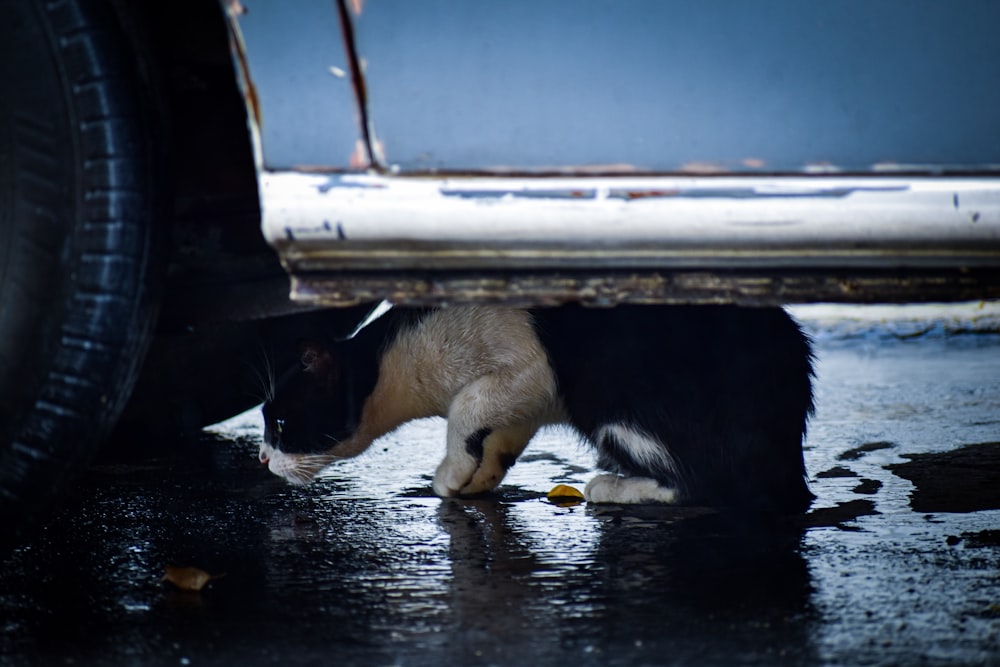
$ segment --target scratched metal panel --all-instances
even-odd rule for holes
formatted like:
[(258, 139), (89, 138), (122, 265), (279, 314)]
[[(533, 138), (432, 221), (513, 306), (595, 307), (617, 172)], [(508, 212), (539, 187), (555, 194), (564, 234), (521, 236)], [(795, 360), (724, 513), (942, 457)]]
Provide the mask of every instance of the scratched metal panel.
[(783, 172), (1000, 171), (1000, 3), (995, 0), (841, 0), (832, 3), (795, 0), (626, 0), (468, 2), (455, 0), (371, 0), (350, 4), (368, 91), (370, 125), (387, 165), (400, 171), (505, 169), (528, 170), (591, 167), (596, 171)]
[(740, 269), (891, 269), (905, 272), (944, 268), (997, 270), (1000, 265), (1000, 189), (996, 178), (778, 177), (583, 177), (407, 178), (366, 174), (343, 175), (280, 173), (263, 175), (265, 234), (292, 273), (346, 270), (483, 270)]
[(274, 170), (321, 166), (342, 169), (359, 165), (358, 143), (362, 136), (351, 79), (351, 69), (343, 43), (340, 21), (335, 0), (297, 0), (293, 3), (276, 0), (241, 0), (235, 14), (245, 47), (250, 81), (256, 93), (260, 122), (259, 133), (265, 169)]

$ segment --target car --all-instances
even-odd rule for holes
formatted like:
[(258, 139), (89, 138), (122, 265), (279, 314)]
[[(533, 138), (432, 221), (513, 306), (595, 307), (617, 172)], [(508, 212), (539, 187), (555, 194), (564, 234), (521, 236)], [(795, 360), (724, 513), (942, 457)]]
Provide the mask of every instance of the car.
[(125, 0), (12, 0), (0, 29), (0, 510), (16, 526), (45, 511), (110, 437), (142, 454), (156, 441), (171, 442), (260, 402), (260, 372), (294, 362), (292, 343), (320, 308), (337, 307), (347, 327), (374, 301), (424, 306), (473, 301), (541, 307), (576, 300), (599, 307), (625, 303), (785, 303), (947, 301), (1000, 298), (1000, 77), (1000, 5), (989, 0), (804, 3), (787, 0), (684, 2), (678, 0), (470, 3), (453, 0), (299, 0), (192, 0), (146, 4)]

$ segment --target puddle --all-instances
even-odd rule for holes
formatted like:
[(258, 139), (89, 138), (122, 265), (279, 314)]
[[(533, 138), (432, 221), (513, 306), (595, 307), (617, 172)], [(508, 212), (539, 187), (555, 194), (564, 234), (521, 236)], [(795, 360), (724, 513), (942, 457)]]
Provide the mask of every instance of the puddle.
[(908, 462), (886, 466), (893, 473), (912, 482), (914, 486), (910, 499), (911, 508), (917, 512), (970, 512), (1000, 509), (1000, 441), (967, 445), (951, 451), (936, 453), (902, 455)]
[(855, 461), (861, 458), (867, 453), (894, 448), (895, 444), (888, 442), (875, 442), (864, 444), (860, 446), (850, 449), (838, 455), (836, 460), (843, 461)]
[(819, 472), (815, 476), (816, 479), (842, 478), (851, 477), (859, 477), (858, 473), (841, 466), (836, 466), (827, 470)]

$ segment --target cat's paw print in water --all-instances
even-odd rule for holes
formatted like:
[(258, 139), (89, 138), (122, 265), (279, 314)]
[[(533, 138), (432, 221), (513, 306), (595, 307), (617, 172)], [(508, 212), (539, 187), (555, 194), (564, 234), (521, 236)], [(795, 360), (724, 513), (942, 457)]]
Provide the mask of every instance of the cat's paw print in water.
[(603, 474), (595, 477), (587, 485), (584, 493), (585, 499), (589, 502), (599, 504), (675, 504), (678, 499), (678, 493), (675, 488), (662, 486), (655, 479), (639, 477), (627, 477), (611, 474)]

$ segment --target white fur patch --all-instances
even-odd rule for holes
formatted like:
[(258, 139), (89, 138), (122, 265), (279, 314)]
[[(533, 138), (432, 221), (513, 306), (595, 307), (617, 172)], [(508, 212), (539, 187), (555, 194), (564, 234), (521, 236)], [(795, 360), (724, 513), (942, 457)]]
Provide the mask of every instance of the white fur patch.
[(459, 452), (454, 454), (449, 453), (437, 468), (433, 480), (433, 488), (436, 495), (443, 498), (458, 496), (461, 490), (473, 476), (477, 468), (477, 461), (470, 455)]
[(601, 427), (597, 433), (598, 444), (607, 438), (612, 438), (618, 443), (623, 451), (637, 464), (648, 470), (656, 470), (676, 474), (678, 470), (676, 462), (666, 446), (656, 438), (631, 426), (620, 423), (613, 423)]
[(589, 502), (599, 504), (674, 504), (678, 498), (677, 489), (661, 486), (655, 479), (638, 477), (626, 477), (610, 474), (603, 474), (592, 479), (587, 485), (584, 493), (585, 499)]
[(299, 485), (311, 482), (320, 471), (339, 458), (328, 455), (287, 454), (262, 443), (259, 450), (259, 461), (267, 464), (269, 471), (293, 484)]

